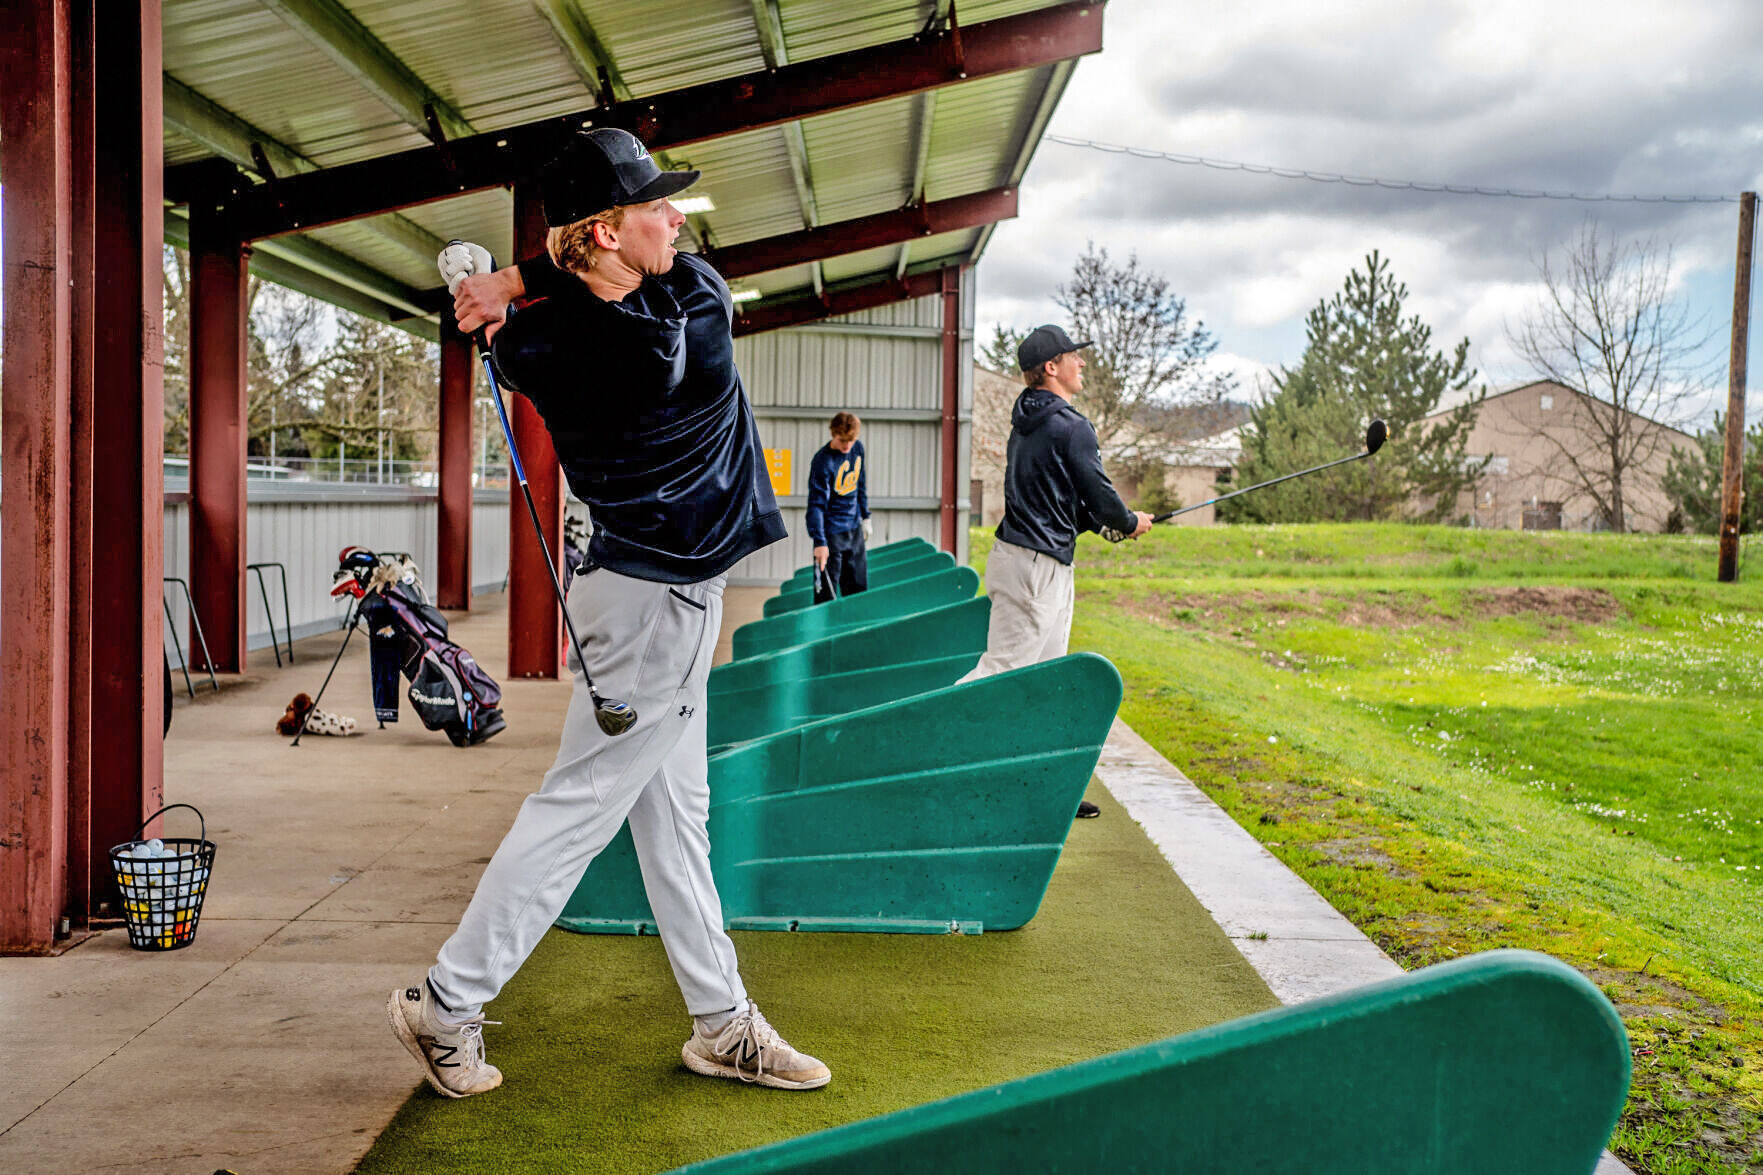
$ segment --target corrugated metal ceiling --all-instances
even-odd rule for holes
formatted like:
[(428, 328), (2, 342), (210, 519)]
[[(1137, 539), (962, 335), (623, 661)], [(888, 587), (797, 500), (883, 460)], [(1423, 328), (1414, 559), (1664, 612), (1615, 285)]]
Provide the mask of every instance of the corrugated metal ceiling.
[[(325, 167), (422, 147), (426, 137), (265, 0), (164, 0), (165, 74), (309, 162)], [(927, 199), (945, 199), (1011, 183), (1049, 93), (1050, 67), (964, 83), (937, 91), (934, 104), (917, 95), (822, 115), (800, 123), (813, 207), (823, 225), (896, 209), (913, 195), (919, 124), (927, 107), (935, 110), (922, 172)], [(588, 108), (595, 98), (535, 0), (344, 0), (341, 7), (412, 74), (481, 132)], [(564, 0), (583, 29), (603, 46), (618, 81), (638, 97), (766, 69), (765, 43), (754, 15), (768, 0)], [(692, 219), (719, 247), (800, 230), (808, 221), (792, 175), (790, 137), (782, 127), (769, 127), (676, 148), (668, 161), (705, 171), (700, 187), (716, 208)], [(911, 37), (937, 12), (937, 0), (775, 0), (787, 60), (797, 62)], [(320, 228), (305, 235), (406, 287), (422, 289), (437, 285), (432, 263), (380, 217)], [(490, 190), (404, 210), (399, 215), (437, 237), (478, 239), (503, 259), (510, 249), (512, 202), (506, 190)], [(912, 241), (906, 261), (915, 269), (971, 259), (989, 233), (966, 230)], [(903, 261), (901, 246), (830, 259), (819, 267), (825, 282), (891, 278)], [(801, 264), (736, 282), (773, 300), (812, 289), (816, 267)], [(961, 26), (1055, 6), (1051, 0), (977, 0), (956, 5)], [(168, 166), (210, 157), (211, 149), (169, 124), (164, 144)]]

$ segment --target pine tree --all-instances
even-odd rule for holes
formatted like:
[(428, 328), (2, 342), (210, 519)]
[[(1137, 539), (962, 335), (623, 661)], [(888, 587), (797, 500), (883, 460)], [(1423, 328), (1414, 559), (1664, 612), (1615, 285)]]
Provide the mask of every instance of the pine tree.
[[(1666, 530), (1717, 535), (1720, 521), (1724, 455), (1724, 416), (1716, 412), (1713, 428), (1697, 433), (1695, 449), (1687, 451), (1674, 446), (1662, 486), (1672, 505)], [(1746, 431), (1741, 452), (1742, 488), (1740, 534), (1752, 534), (1763, 528), (1763, 420)]]
[(1375, 417), (1386, 421), (1390, 440), (1377, 456), (1235, 500), (1219, 509), (1229, 520), (1277, 522), (1406, 518), (1434, 521), (1448, 519), (1462, 490), (1472, 488), (1486, 461), (1466, 456), (1467, 437), (1486, 390), (1482, 388), (1440, 420), (1424, 427), (1419, 423), (1436, 412), (1445, 395), (1469, 390), (1476, 373), (1467, 367), (1468, 338), (1461, 340), (1450, 356), (1431, 348), (1431, 329), (1416, 316), (1402, 317), (1408, 288), (1393, 277), (1389, 263), (1374, 250), (1362, 269), (1349, 272), (1342, 290), (1313, 308), (1306, 321), (1307, 348), (1298, 365), (1273, 377), (1273, 390), (1254, 408), (1242, 434), (1244, 456), (1235, 477), (1244, 486), (1344, 456), (1363, 448), (1365, 427)]

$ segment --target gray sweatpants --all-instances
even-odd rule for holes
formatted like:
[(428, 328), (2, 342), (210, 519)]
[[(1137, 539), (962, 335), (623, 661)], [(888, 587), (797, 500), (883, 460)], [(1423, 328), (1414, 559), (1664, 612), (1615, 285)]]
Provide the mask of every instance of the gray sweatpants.
[(639, 715), (635, 726), (615, 738), (601, 732), (575, 655), (568, 660), (575, 680), (557, 757), (538, 791), (528, 797), (483, 875), (459, 926), (442, 948), (428, 978), (444, 1006), (457, 1014), (474, 1013), (498, 994), (555, 921), (592, 861), (628, 819), (649, 900), (674, 974), (692, 1016), (743, 1006), (746, 997), (732, 943), (725, 931), (709, 860), (705, 696), (721, 620), (724, 577), (692, 585), (662, 585), (597, 568), (576, 576), (568, 595), (570, 614), (586, 648), (586, 660), (601, 696), (627, 700)]

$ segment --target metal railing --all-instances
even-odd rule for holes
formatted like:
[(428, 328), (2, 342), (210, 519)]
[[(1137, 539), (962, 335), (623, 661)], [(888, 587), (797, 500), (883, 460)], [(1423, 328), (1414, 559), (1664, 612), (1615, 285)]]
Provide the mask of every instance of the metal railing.
[[(413, 461), (378, 458), (279, 456), (273, 458), (254, 456), (247, 459), (247, 479), (291, 483), (368, 484), (439, 488), (438, 463), (432, 460)], [(509, 489), (512, 483), (508, 463), (485, 461), (473, 466), (472, 481), (474, 488)], [(164, 475), (169, 478), (188, 478), (188, 456), (167, 454), (163, 462)]]

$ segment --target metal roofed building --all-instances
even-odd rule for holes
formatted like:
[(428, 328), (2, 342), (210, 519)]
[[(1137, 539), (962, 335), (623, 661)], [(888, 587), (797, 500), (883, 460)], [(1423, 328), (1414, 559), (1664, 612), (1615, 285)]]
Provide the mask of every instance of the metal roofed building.
[[(217, 669), (244, 667), (244, 295), (246, 270), (441, 341), (437, 591), (443, 606), (470, 606), (472, 359), (468, 343), (444, 327), (433, 256), (449, 237), (476, 239), (503, 259), (536, 251), (542, 227), (529, 177), (567, 135), (587, 126), (620, 125), (644, 138), (664, 164), (704, 170), (689, 240), (748, 296), (736, 330), (747, 337), (739, 352), (769, 445), (808, 457), (838, 407), (864, 415), (884, 535), (934, 532), (950, 550), (961, 545), (972, 318), (969, 274), (997, 219), (1014, 214), (1017, 186), (1078, 58), (1102, 48), (1101, 3), (802, 0), (156, 0), (117, 7), (88, 0), (22, 0), (11, 7), (0, 106), (0, 173), (4, 173), (4, 581), (20, 605), (4, 614), (6, 833), (3, 950), (49, 950), (59, 914), (83, 925), (102, 876), (102, 846), (125, 839), (160, 796), (159, 589), (164, 560), (158, 257), (163, 239), (188, 244), (192, 262), (190, 578)], [(510, 530), (510, 676), (556, 676), (560, 644), (556, 608), (519, 503)], [(515, 429), (556, 552), (562, 483), (538, 416), (517, 398)], [(768, 578), (801, 560), (793, 549), (741, 570)]]

